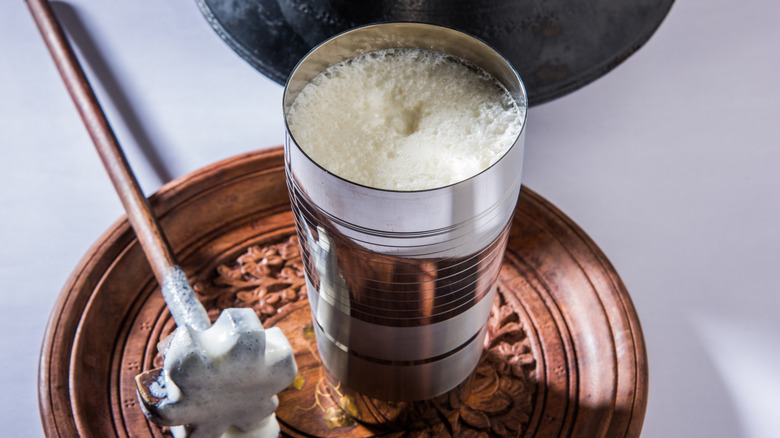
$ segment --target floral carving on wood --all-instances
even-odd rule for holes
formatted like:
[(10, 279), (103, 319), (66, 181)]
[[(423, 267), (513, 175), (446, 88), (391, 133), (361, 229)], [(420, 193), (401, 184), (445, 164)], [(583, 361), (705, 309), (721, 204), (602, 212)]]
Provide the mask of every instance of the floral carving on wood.
[(306, 298), (306, 292), (302, 261), (298, 244), (297, 236), (294, 235), (278, 243), (251, 246), (233, 262), (220, 265), (216, 268), (216, 277), (198, 280), (193, 288), (210, 315), (215, 318), (226, 308), (253, 307), (263, 323), (268, 317), (275, 315), (284, 305)]

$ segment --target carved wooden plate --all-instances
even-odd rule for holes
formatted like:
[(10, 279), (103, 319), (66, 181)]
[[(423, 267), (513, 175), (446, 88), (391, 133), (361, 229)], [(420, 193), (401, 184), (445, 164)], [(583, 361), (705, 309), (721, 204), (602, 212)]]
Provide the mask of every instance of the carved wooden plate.
[[(322, 369), (313, 338), (284, 175), (282, 149), (277, 146), (217, 163), (169, 184), (152, 197), (152, 205), (180, 261), (213, 318), (225, 307), (252, 306), (267, 326), (279, 326), (293, 344), (300, 376), (280, 397), (279, 419), (284, 433), (293, 436), (529, 436), (636, 437), (641, 432), (647, 401), (647, 359), (641, 327), (627, 291), (608, 260), (580, 228), (543, 198), (524, 187), (521, 193), (489, 326), (482, 362), (470, 379), (446, 395), (417, 403), (384, 403), (348, 393)], [(71, 276), (56, 303), (45, 334), (40, 361), (39, 400), (44, 429), (48, 437), (164, 437), (169, 433), (144, 419), (136, 399), (134, 376), (160, 364), (156, 343), (175, 328), (143, 254), (126, 220), (120, 220), (94, 245)]]

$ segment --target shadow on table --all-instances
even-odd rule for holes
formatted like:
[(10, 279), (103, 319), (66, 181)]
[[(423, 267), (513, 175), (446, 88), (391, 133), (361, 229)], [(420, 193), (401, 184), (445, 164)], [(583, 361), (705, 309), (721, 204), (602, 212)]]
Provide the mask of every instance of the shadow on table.
[(739, 403), (719, 367), (717, 363), (734, 354), (725, 342), (711, 344), (700, 336), (696, 321), (690, 321), (686, 311), (671, 310), (664, 315), (643, 314), (643, 325), (654, 329), (645, 331), (650, 369), (650, 387), (648, 407), (643, 436), (649, 438), (670, 436), (691, 437), (748, 437), (739, 414)]
[(97, 81), (101, 84), (145, 158), (162, 183), (166, 183), (172, 179), (172, 174), (163, 161), (154, 146), (138, 115), (109, 65), (89, 34), (79, 13), (72, 5), (61, 2), (52, 2), (52, 7), (72, 45), (79, 50), (81, 65), (89, 65)]

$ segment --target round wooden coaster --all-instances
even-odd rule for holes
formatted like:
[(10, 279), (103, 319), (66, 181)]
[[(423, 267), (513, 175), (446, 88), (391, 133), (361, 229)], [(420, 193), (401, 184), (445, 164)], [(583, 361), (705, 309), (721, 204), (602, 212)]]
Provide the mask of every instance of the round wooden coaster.
[[(525, 187), (521, 192), (489, 325), (485, 352), (476, 372), (458, 388), (438, 398), (412, 403), (388, 403), (359, 396), (335, 382), (322, 367), (315, 347), (284, 175), (282, 148), (271, 148), (220, 162), (169, 184), (152, 197), (152, 205), (182, 265), (213, 319), (226, 307), (253, 307), (267, 326), (280, 326), (294, 347), (299, 370), (297, 381), (281, 394), (277, 415), (285, 435), (297, 436), (553, 436), (612, 437), (639, 436), (647, 402), (647, 358), (641, 328), (628, 293), (611, 264), (586, 234), (551, 204)], [(166, 430), (146, 421), (136, 400), (134, 376), (161, 364), (155, 344), (175, 328), (143, 254), (126, 220), (120, 220), (95, 244), (76, 269), (58, 298), (47, 328), (40, 359), (39, 398), (43, 426), (48, 437), (95, 436), (168, 437)]]

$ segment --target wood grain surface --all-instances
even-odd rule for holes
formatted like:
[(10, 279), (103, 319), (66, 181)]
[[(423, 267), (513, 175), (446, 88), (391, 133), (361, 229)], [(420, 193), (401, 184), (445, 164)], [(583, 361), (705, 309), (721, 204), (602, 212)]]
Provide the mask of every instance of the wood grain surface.
[[(363, 397), (340, 386), (321, 366), (313, 336), (285, 182), (282, 149), (277, 147), (228, 159), (168, 184), (151, 198), (151, 204), (181, 264), (213, 319), (226, 307), (252, 306), (268, 326), (280, 326), (292, 343), (299, 368), (299, 379), (281, 394), (277, 415), (286, 436), (412, 436), (637, 437), (641, 431), (647, 403), (648, 376), (646, 350), (639, 321), (627, 290), (606, 257), (582, 230), (549, 202), (525, 187), (521, 191), (489, 324), (485, 353), (476, 372), (458, 388), (438, 398), (412, 403), (388, 403)], [(146, 421), (136, 400), (134, 375), (160, 365), (156, 343), (175, 328), (150, 268), (127, 221), (122, 218), (91, 247), (65, 285), (52, 311), (41, 350), (39, 378), (39, 402), (44, 429), (48, 437), (164, 437), (168, 432)]]

